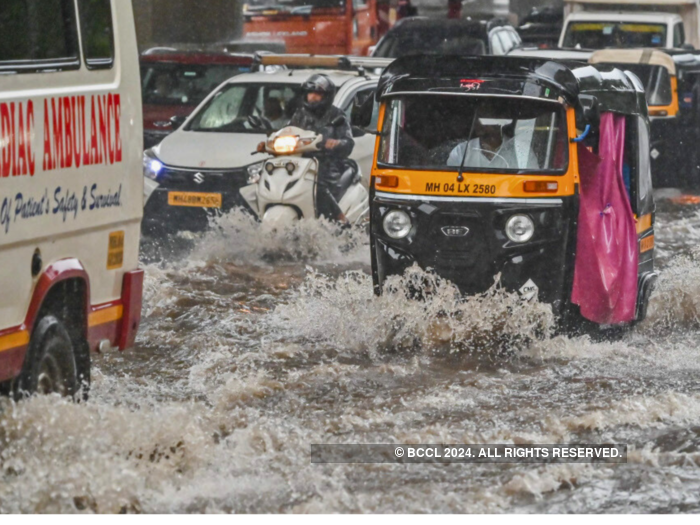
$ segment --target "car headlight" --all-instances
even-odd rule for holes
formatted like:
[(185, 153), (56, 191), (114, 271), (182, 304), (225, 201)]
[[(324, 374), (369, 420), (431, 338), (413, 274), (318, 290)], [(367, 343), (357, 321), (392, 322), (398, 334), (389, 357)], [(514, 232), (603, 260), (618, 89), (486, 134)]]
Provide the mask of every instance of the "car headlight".
[(383, 220), (383, 226), (384, 230), (388, 236), (394, 239), (403, 239), (409, 234), (412, 224), (410, 216), (405, 212), (401, 210), (390, 210), (385, 216)]
[(533, 221), (527, 215), (514, 215), (508, 219), (505, 229), (507, 237), (512, 241), (518, 243), (523, 243), (528, 241), (533, 237), (535, 229)]
[(143, 168), (144, 176), (149, 178), (153, 180), (157, 180), (159, 175), (162, 170), (164, 166), (162, 162), (156, 157), (152, 150), (146, 150), (143, 155)]
[(247, 171), (248, 175), (247, 184), (256, 184), (260, 179), (264, 164), (264, 161), (248, 166)]

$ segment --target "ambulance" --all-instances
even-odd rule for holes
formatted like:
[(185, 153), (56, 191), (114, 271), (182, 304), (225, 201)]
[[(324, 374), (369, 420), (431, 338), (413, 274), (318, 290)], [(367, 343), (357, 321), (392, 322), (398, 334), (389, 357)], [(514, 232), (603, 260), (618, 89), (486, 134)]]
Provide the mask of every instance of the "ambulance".
[(143, 201), (141, 160), (143, 133), (138, 54), (131, 2), (120, 0), (2, 0), (0, 7), (0, 382), (3, 392), (18, 397), (38, 393), (85, 398), (90, 384), (90, 352), (133, 346), (140, 320), (143, 274), (137, 262)]

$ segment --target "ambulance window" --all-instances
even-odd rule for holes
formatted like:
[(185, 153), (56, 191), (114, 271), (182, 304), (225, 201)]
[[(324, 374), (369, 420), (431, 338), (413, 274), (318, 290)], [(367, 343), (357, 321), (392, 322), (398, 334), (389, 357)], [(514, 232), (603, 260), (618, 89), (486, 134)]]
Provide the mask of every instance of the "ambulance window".
[(15, 71), (19, 72), (34, 71), (43, 69), (60, 70), (79, 67), (75, 6), (73, 0), (1, 0), (0, 5), (0, 71)]
[(88, 69), (96, 69), (111, 68), (114, 61), (114, 40), (111, 7), (111, 0), (79, 0), (79, 14), (81, 22), (81, 31), (83, 51)]

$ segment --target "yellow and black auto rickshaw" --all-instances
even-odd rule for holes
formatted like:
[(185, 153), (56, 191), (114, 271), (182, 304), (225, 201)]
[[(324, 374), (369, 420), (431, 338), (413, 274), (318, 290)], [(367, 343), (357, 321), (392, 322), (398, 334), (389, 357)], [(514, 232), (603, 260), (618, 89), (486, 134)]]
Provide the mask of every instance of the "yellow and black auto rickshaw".
[(388, 276), (400, 274), (415, 263), (453, 282), (465, 294), (479, 294), (491, 288), (497, 278), (505, 289), (551, 304), (564, 326), (580, 324), (583, 317), (599, 326), (627, 325), (643, 319), (656, 275), (654, 268), (654, 207), (649, 160), (649, 118), (642, 84), (636, 76), (610, 66), (515, 57), (417, 56), (398, 59), (384, 71), (377, 93), (380, 109), (379, 130), (370, 188), (372, 272), (376, 293), (380, 294)]

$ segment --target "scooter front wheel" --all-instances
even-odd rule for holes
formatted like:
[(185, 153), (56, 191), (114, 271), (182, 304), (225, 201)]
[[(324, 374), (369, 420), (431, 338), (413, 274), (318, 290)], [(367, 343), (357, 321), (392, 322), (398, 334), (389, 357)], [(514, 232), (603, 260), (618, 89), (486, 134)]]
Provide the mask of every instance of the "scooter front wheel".
[(274, 228), (288, 225), (299, 220), (299, 215), (296, 209), (290, 206), (284, 205), (277, 205), (267, 209), (262, 218), (262, 224)]

